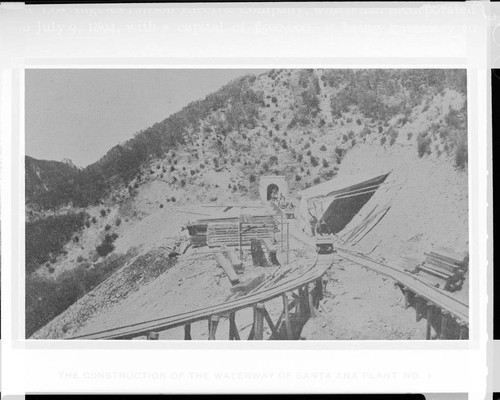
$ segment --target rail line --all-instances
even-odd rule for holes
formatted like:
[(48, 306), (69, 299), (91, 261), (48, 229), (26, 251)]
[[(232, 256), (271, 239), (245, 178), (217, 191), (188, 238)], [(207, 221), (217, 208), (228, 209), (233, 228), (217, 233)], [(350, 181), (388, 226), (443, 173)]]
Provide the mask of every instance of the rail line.
[(337, 250), (338, 255), (343, 259), (374, 270), (378, 273), (389, 277), (396, 281), (404, 294), (405, 302), (405, 308), (408, 308), (411, 303), (415, 309), (417, 322), (424, 317), (427, 321), (426, 334), (426, 340), (431, 339), (432, 333), (432, 328), (434, 328), (436, 338), (443, 340), (452, 339), (459, 339), (461, 340), (469, 338), (469, 309), (468, 304), (433, 286), (419, 279), (415, 276), (409, 273), (383, 263), (378, 262), (364, 255), (344, 247), (339, 247)]
[[(311, 294), (322, 296), (323, 285), (321, 279), (334, 260), (334, 254), (316, 254), (313, 264), (299, 276), (292, 276), (270, 288), (235, 299), (228, 302), (191, 311), (126, 325), (69, 338), (73, 340), (131, 339), (135, 337), (146, 336), (181, 326), (185, 327), (185, 339), (191, 339), (190, 330), (191, 324), (204, 320), (209, 321), (209, 339), (214, 340), (219, 317), (229, 316), (230, 326), (229, 339), (240, 339), (234, 318), (235, 313), (243, 309), (253, 307), (254, 311), (254, 322), (249, 339), (263, 339), (263, 320), (267, 322), (276, 338), (280, 327), (286, 325), (287, 336), (290, 340), (295, 335), (291, 332), (289, 310), (295, 306), (300, 319), (314, 314), (314, 305), (318, 301)], [(427, 318), (427, 333), (426, 338), (430, 340), (430, 328), (436, 325), (441, 339), (449, 338), (450, 325), (454, 320), (459, 329), (459, 339), (468, 338), (469, 308), (467, 304), (421, 280), (409, 273), (372, 259), (347, 247), (337, 246), (337, 255), (346, 260), (373, 270), (396, 281), (405, 295), (405, 309), (412, 301), (417, 315), (417, 321), (423, 317)], [(279, 297), (283, 297), (283, 311), (275, 325), (272, 320), (263, 303)], [(286, 293), (294, 294), (295, 300), (289, 305)], [(299, 294), (292, 293), (297, 289)]]
[[(288, 337), (291, 338), (290, 328), (287, 321), (289, 304), (285, 300), (286, 293), (299, 290), (299, 297), (304, 303), (304, 297), (310, 307), (315, 299), (309, 299), (311, 291), (307, 288), (312, 284), (322, 287), (321, 278), (326, 271), (333, 263), (334, 254), (321, 255), (317, 254), (313, 264), (301, 275), (268, 289), (233, 300), (225, 303), (198, 309), (193, 311), (172, 315), (151, 320), (122, 326), (88, 334), (70, 337), (69, 340), (129, 339), (163, 331), (181, 326), (189, 327), (186, 331), (190, 331), (190, 324), (203, 320), (214, 321), (213, 316), (232, 315), (234, 320), (234, 312), (251, 307), (260, 309), (273, 332), (277, 332), (279, 323), (275, 327), (265, 309), (262, 310), (264, 302), (280, 297), (284, 297), (284, 309), (282, 314), (286, 315), (285, 319), (280, 317), (281, 322), (287, 322)], [(232, 328), (234, 337), (235, 324), (233, 320)], [(259, 310), (254, 318), (259, 319)], [(186, 339), (190, 339), (190, 334), (186, 334)], [(313, 313), (309, 308), (308, 312)], [(254, 336), (259, 334), (254, 332)]]

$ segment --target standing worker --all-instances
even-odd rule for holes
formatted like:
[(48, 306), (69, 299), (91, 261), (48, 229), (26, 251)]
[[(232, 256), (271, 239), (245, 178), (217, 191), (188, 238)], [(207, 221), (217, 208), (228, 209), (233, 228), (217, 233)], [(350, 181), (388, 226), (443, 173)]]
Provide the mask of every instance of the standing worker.
[(316, 216), (312, 214), (310, 210), (309, 211), (310, 217), (311, 215), (310, 221), (312, 236), (316, 236), (316, 226), (318, 221)]

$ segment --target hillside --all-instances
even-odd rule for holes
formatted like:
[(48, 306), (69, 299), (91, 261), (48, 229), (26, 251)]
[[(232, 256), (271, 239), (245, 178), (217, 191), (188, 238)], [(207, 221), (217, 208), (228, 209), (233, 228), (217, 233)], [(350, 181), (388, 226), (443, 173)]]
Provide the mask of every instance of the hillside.
[[(154, 251), (155, 257), (169, 257), (155, 249), (162, 247), (169, 249), (186, 233), (180, 230), (184, 223), (208, 212), (206, 208), (193, 209), (193, 205), (247, 202), (258, 198), (259, 176), (277, 174), (286, 176), (292, 195), (305, 188), (343, 174), (353, 175), (380, 169), (393, 169), (394, 180), (412, 183), (393, 198), (394, 212), (364, 246), (367, 251), (377, 245), (378, 256), (390, 259), (403, 252), (418, 252), (423, 246), (440, 240), (444, 228), (456, 233), (447, 239), (451, 245), (463, 246), (467, 240), (467, 162), (466, 73), (459, 70), (274, 70), (257, 76), (246, 76), (229, 83), (219, 91), (187, 106), (181, 111), (135, 135), (133, 139), (112, 149), (98, 162), (82, 170), (60, 163), (27, 159), (26, 168), (27, 211), (33, 224), (48, 227), (37, 229), (27, 245), (27, 258), (36, 253), (27, 283), (33, 294), (27, 293), (27, 314), (39, 316), (41, 310), (54, 303), (54, 296), (38, 295), (48, 286), (53, 288), (61, 305), (29, 326), (28, 336), (89, 291), (124, 265), (134, 270), (135, 254), (147, 255)], [(49, 251), (40, 249), (40, 237), (49, 235), (48, 230), (67, 233), (50, 240), (58, 243)], [(115, 301), (120, 301), (143, 284), (140, 279)], [(153, 280), (163, 271), (154, 267), (151, 273), (145, 272), (146, 281)], [(414, 214), (404, 221), (410, 199), (413, 203)], [(45, 225), (46, 218), (62, 218)], [(409, 224), (414, 226), (403, 234), (404, 227)], [(432, 201), (438, 201), (442, 208), (437, 209)], [(54, 228), (58, 223), (66, 229)]]

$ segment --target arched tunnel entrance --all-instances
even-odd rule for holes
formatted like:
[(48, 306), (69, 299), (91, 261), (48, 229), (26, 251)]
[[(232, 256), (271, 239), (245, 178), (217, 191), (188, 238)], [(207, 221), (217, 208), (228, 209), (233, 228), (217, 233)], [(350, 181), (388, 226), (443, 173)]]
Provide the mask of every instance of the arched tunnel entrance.
[(274, 184), (276, 183), (271, 183), (267, 188), (267, 199), (268, 201), (272, 199), (273, 195), (273, 192), (276, 190), (277, 193), (279, 190), (278, 185)]
[(277, 185), (273, 183), (272, 183), (268, 185), (267, 190), (267, 199), (268, 201), (272, 199), (272, 195), (274, 191), (279, 191), (279, 189)]

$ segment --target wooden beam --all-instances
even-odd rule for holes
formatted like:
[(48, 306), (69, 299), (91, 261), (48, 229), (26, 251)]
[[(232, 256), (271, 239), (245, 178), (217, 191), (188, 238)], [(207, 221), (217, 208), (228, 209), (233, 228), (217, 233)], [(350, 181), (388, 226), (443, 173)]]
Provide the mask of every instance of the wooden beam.
[(216, 332), (218, 325), (219, 320), (219, 316), (215, 315), (212, 315), (209, 320), (209, 340), (216, 340)]
[(422, 307), (424, 300), (421, 296), (417, 295), (415, 295), (415, 302), (414, 304), (416, 316), (416, 322), (419, 322), (422, 318)]
[(426, 340), (430, 340), (431, 338), (432, 316), (433, 318), (434, 307), (433, 303), (429, 302), (428, 301), (426, 305), (427, 307), (427, 313), (426, 320), (427, 318), (426, 335)]
[(266, 308), (264, 307), (262, 310), (264, 317), (270, 328), (272, 332), (272, 335), (277, 338), (279, 335), (279, 334)]
[(314, 301), (313, 296), (313, 292), (309, 286), (310, 284), (306, 286), (307, 288), (308, 302), (309, 310), (309, 314), (310, 318), (314, 318), (316, 314), (315, 315)]
[(286, 292), (282, 294), (283, 303), (283, 307), (284, 311), (286, 328), (287, 333), (287, 337), (288, 341), (293, 339), (292, 332), (291, 324), (288, 306), (288, 301)]
[(469, 337), (468, 327), (464, 322), (460, 322), (462, 323), (459, 323), (460, 328), (459, 339), (462, 340), (467, 340)]
[(402, 289), (404, 297), (404, 309), (408, 309), (410, 305), (409, 299), (410, 295), (410, 290), (405, 287), (402, 288)]
[(254, 334), (255, 330), (254, 328), (254, 324), (253, 323), (247, 340), (254, 340)]
[(323, 291), (323, 285), (322, 278), (320, 278), (315, 281), (315, 285), (317, 296), (317, 301), (319, 304), (319, 301), (323, 299), (324, 296)]
[(184, 340), (192, 340), (191, 333), (191, 324), (188, 324), (184, 325)]
[(308, 284), (305, 284), (302, 288), (302, 296), (301, 303), (302, 301), (301, 310), (301, 321), (304, 322), (309, 318), (310, 314), (309, 299), (309, 295)]
[(441, 322), (441, 326), (440, 339), (442, 340), (446, 340), (448, 337), (448, 325), (450, 314), (450, 313), (445, 310), (443, 310), (442, 313)]
[(229, 314), (229, 340), (240, 340), (240, 336), (238, 331), (237, 326), (235, 322), (235, 312), (233, 312)]
[[(284, 322), (285, 315), (285, 311), (284, 308), (281, 312), (279, 317), (275, 325), (276, 328), (279, 332), (281, 324)], [(288, 311), (290, 311), (295, 305), (295, 300), (292, 300), (288, 305)]]
[(254, 340), (263, 340), (263, 330), (264, 326), (263, 324), (264, 312), (263, 314), (264, 304), (262, 303), (258, 303), (254, 308)]

